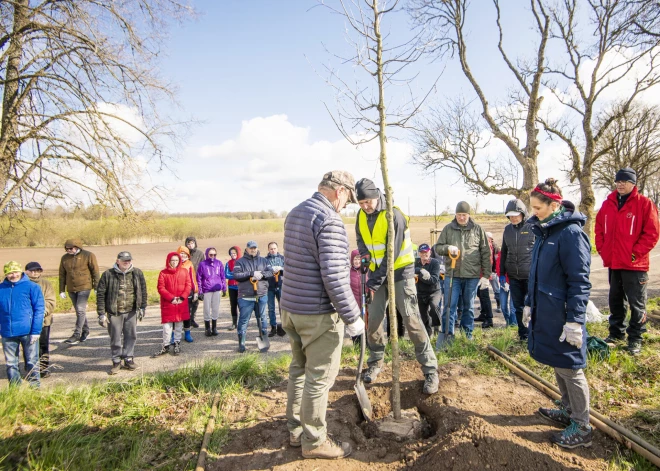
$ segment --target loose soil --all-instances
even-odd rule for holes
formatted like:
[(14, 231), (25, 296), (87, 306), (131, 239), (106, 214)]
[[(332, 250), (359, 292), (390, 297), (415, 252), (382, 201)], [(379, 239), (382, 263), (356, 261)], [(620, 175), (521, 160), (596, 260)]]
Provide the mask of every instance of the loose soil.
[[(335, 438), (352, 443), (354, 453), (346, 459), (337, 461), (303, 459), (299, 448), (289, 447), (285, 416), (286, 402), (286, 381), (271, 391), (259, 395), (254, 409), (226, 407), (231, 422), (228, 442), (217, 459), (207, 464), (207, 470), (250, 470), (305, 471), (309, 470), (352, 471), (394, 470), (408, 468), (424, 471), (443, 469), (454, 470), (589, 470), (607, 470), (607, 459), (617, 445), (608, 437), (596, 430), (592, 448), (569, 451), (558, 448), (548, 441), (550, 434), (558, 430), (534, 413), (539, 407), (551, 405), (550, 400), (523, 381), (514, 376), (492, 377), (477, 375), (460, 366), (446, 365), (440, 368), (440, 391), (431, 397), (421, 394), (423, 376), (416, 362), (406, 361), (401, 366), (401, 397), (403, 409), (416, 407), (428, 423), (427, 438), (413, 441), (398, 441), (379, 436), (373, 425), (362, 421), (353, 389), (355, 369), (342, 369), (330, 394), (327, 416), (329, 431)], [(375, 385), (367, 385), (376, 420), (390, 413), (389, 399), (391, 371), (386, 366)]]

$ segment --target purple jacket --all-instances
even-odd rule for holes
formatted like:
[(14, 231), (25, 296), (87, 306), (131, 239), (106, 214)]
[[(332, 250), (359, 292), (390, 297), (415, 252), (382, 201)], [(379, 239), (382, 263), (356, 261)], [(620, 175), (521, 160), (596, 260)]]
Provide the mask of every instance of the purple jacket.
[(222, 291), (226, 291), (227, 287), (225, 276), (224, 266), (220, 260), (216, 258), (209, 258), (208, 254), (211, 249), (215, 250), (215, 247), (208, 247), (205, 252), (206, 258), (199, 264), (197, 272), (197, 283), (199, 287), (199, 292), (202, 294), (210, 292)]

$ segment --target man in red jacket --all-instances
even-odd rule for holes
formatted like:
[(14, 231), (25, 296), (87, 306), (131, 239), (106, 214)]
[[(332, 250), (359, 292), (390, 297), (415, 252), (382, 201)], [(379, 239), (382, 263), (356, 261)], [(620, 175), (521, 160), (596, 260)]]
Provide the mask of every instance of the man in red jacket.
[[(628, 351), (634, 355), (641, 353), (642, 335), (646, 330), (646, 305), (649, 262), (649, 252), (656, 246), (659, 236), (658, 210), (650, 199), (638, 193), (636, 185), (636, 172), (631, 168), (623, 168), (617, 172), (615, 180), (616, 188), (604, 202), (596, 217), (596, 246), (605, 267), (609, 268), (609, 280), (610, 334), (606, 340), (611, 346), (623, 341), (628, 333)], [(625, 304), (626, 300), (630, 306), (631, 316), (627, 330), (624, 324), (627, 309)]]

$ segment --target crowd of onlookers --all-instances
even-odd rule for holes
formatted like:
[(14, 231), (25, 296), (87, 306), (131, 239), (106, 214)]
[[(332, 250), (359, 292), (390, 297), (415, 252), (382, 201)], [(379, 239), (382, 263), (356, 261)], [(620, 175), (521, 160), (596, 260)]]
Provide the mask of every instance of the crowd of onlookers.
[[(192, 342), (199, 302), (203, 301), (204, 332), (209, 337), (216, 336), (221, 297), (230, 297), (231, 330), (237, 330), (238, 352), (245, 352), (248, 323), (254, 311), (259, 330), (260, 352), (268, 351), (267, 337), (289, 335), (292, 351), (289, 404), (287, 408), (292, 446), (300, 446), (304, 428), (303, 450), (315, 443), (313, 457), (341, 457), (350, 452), (350, 445), (325, 442), (325, 423), (301, 425), (301, 408), (311, 417), (325, 409), (328, 390), (336, 376), (344, 332), (354, 339), (365, 333), (369, 351), (364, 382), (375, 382), (382, 368), (388, 334), (388, 290), (394, 286), (398, 335), (408, 334), (424, 376), (423, 393), (434, 394), (438, 389), (437, 359), (434, 350), (450, 347), (457, 328), (471, 341), (476, 321), (485, 329), (494, 328), (491, 288), (495, 296), (496, 310), (527, 344), (531, 357), (554, 368), (562, 399), (559, 409), (540, 408), (540, 415), (567, 428), (551, 440), (567, 448), (590, 445), (592, 430), (589, 423), (589, 391), (583, 370), (586, 365), (586, 308), (590, 295), (591, 243), (583, 228), (587, 218), (567, 201), (553, 178), (538, 184), (529, 194), (532, 217), (522, 199), (508, 202), (501, 247), (471, 216), (468, 202), (458, 203), (453, 220), (443, 228), (435, 244), (412, 244), (409, 218), (395, 205), (392, 216), (394, 230), (390, 232), (386, 216), (386, 196), (369, 178), (356, 181), (348, 171), (335, 171), (325, 174), (315, 194), (292, 210), (285, 222), (284, 257), (275, 242), (268, 243), (268, 255), (262, 256), (255, 241), (228, 249), (230, 259), (223, 265), (214, 246), (201, 251), (194, 236), (186, 238), (185, 243), (169, 254), (157, 282), (163, 331), (162, 346), (152, 357), (181, 353), (181, 341)], [(646, 326), (646, 294), (650, 252), (659, 240), (658, 211), (653, 203), (637, 191), (635, 170), (626, 167), (616, 173), (616, 189), (605, 200), (595, 219), (596, 248), (609, 272), (609, 335), (604, 341), (614, 347), (627, 337), (627, 351), (639, 355)], [(65, 342), (73, 346), (88, 338), (87, 302), (92, 289), (96, 292), (98, 323), (109, 331), (113, 375), (123, 368), (135, 371), (134, 353), (138, 321), (144, 317), (148, 297), (144, 273), (133, 265), (130, 252), (120, 251), (113, 267), (100, 274), (96, 257), (76, 239), (67, 240), (59, 269), (59, 296), (70, 298), (77, 315), (73, 335)], [(49, 372), (49, 331), (56, 299), (53, 287), (41, 276), (43, 269), (36, 261), (22, 267), (14, 261), (4, 265), (5, 280), (0, 285), (0, 330), (10, 383), (22, 381), (18, 365), (19, 347), (23, 348), (28, 381), (36, 386)], [(346, 229), (338, 213), (349, 203), (360, 204), (355, 224), (357, 247), (349, 256)], [(481, 314), (474, 318), (474, 298), (480, 299)], [(390, 262), (394, 279), (387, 283)], [(631, 314), (627, 327), (624, 323), (628, 307)], [(388, 244), (395, 252), (388, 258)]]

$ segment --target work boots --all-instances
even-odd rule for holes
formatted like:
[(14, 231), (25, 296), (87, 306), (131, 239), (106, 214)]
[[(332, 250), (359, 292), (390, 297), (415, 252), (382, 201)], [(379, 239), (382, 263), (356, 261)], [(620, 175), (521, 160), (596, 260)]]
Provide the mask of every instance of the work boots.
[(423, 388), (423, 393), (429, 395), (437, 393), (439, 385), (439, 377), (437, 371), (433, 371), (432, 373), (425, 374), (425, 380)]
[(268, 337), (270, 338), (274, 337), (277, 333), (277, 327), (275, 326), (271, 326), (271, 329), (269, 333), (268, 332)]
[(372, 365), (367, 368), (367, 369), (364, 374), (364, 378), (363, 379), (365, 383), (370, 383), (375, 382), (381, 370), (381, 367), (376, 365)]
[(328, 437), (327, 437), (325, 442), (311, 450), (307, 450), (303, 449), (302, 454), (304, 458), (311, 459), (339, 459), (348, 456), (352, 451), (351, 445), (347, 442), (340, 442)]
[(246, 338), (246, 334), (238, 334), (238, 342), (239, 340), (238, 352), (241, 353), (245, 352), (246, 348), (245, 346)]
[(204, 321), (205, 327), (205, 336), (209, 337), (213, 335), (211, 331), (211, 322), (209, 321)]
[(212, 336), (216, 336), (218, 335), (217, 326), (217, 320), (212, 320), (211, 323), (211, 334)]

